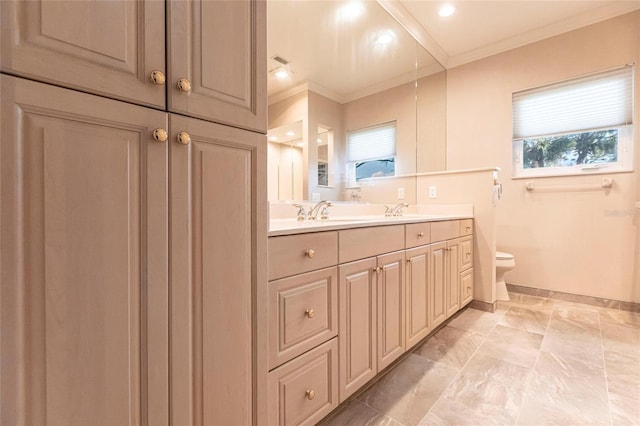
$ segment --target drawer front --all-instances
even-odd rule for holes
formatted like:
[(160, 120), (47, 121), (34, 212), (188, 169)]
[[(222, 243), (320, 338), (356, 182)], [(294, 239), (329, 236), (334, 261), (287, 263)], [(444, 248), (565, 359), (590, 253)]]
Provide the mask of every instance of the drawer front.
[(471, 236), (461, 239), (459, 244), (460, 248), (460, 271), (463, 271), (472, 267), (473, 263), (473, 240)]
[(336, 265), (338, 260), (337, 253), (337, 247), (338, 235), (336, 231), (329, 232), (312, 233), (286, 236), (270, 237), (268, 241), (268, 248), (269, 280), (272, 280)]
[(448, 221), (431, 222), (431, 241), (432, 243), (446, 240), (456, 238), (459, 236), (460, 230), (460, 225), (459, 220), (452, 220)]
[(461, 273), (460, 278), (460, 283), (461, 287), (460, 291), (461, 299), (460, 306), (461, 308), (472, 301), (473, 297), (474, 288), (473, 271), (473, 267)]
[(333, 339), (328, 342), (270, 372), (268, 380), (269, 393), (268, 398), (268, 425), (314, 425), (338, 405), (338, 384), (337, 380), (338, 368), (337, 339)]
[(420, 223), (410, 224), (405, 225), (405, 234), (406, 248), (411, 248), (419, 246), (429, 244), (431, 239), (431, 227), (429, 222)]
[(268, 306), (269, 328), (269, 369), (272, 369), (329, 339), (336, 336), (338, 331), (338, 299), (337, 266), (275, 281), (269, 283), (269, 301)]
[(459, 235), (462, 236), (471, 235), (473, 232), (473, 219), (465, 219), (459, 221), (460, 227)]
[(404, 249), (405, 243), (405, 232), (404, 225), (395, 225), (391, 226), (382, 226), (354, 229), (339, 231), (339, 262), (343, 263)]

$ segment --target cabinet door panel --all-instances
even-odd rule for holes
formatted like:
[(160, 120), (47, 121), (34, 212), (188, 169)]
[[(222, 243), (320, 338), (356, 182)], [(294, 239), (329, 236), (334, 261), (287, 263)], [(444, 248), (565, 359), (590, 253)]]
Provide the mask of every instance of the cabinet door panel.
[(431, 300), (430, 307), (430, 317), (431, 329), (433, 329), (443, 322), (446, 318), (446, 290), (448, 278), (446, 258), (447, 247), (446, 242), (431, 245), (431, 267), (432, 267), (430, 280), (431, 282), (430, 296)]
[(431, 258), (428, 245), (414, 249), (407, 250), (406, 255), (407, 260), (406, 281), (406, 316), (407, 320), (406, 325), (406, 347), (410, 348), (422, 339), (427, 336), (430, 330), (429, 323), (429, 283)]
[[(169, 110), (225, 124), (257, 131), (266, 132), (266, 1), (260, 0), (209, 1), (205, 0), (187, 1), (169, 0), (168, 79)], [(187, 79), (192, 87), (188, 93), (177, 88), (178, 79)]]
[(347, 397), (357, 390), (377, 373), (376, 356), (376, 282), (373, 270), (376, 266), (376, 259), (372, 258), (339, 266), (339, 328), (340, 402), (344, 401)]
[(380, 371), (405, 352), (405, 337), (404, 333), (405, 313), (404, 306), (405, 290), (404, 269), (405, 259), (404, 252), (397, 252), (377, 257), (378, 265), (381, 270), (377, 277), (378, 307), (377, 311), (378, 323), (378, 370)]
[(81, 1), (69, 0), (51, 1), (35, 0), (31, 1), (3, 1), (0, 6), (2, 18), (0, 62), (3, 70), (31, 78), (131, 102), (165, 108), (165, 86), (154, 85), (148, 78), (153, 70), (165, 71), (165, 52), (164, 3), (159, 1), (107, 1), (93, 0)]
[[(256, 177), (263, 168), (261, 159), (265, 136), (228, 127), (172, 115), (170, 119), (171, 203), (171, 288), (172, 302), (171, 345), (172, 424), (251, 424), (253, 415), (252, 392), (254, 308), (257, 283), (255, 263), (256, 244), (252, 230), (257, 229), (256, 207), (257, 203)], [(191, 142), (185, 146), (176, 141), (176, 133), (185, 131), (190, 134)], [(255, 233), (266, 240), (267, 235)]]
[(168, 422), (167, 184), (167, 146), (150, 138), (155, 127), (166, 127), (166, 114), (156, 111), (3, 75), (0, 79), (2, 103), (2, 209), (1, 298), (2, 315), (1, 424), (106, 425)]
[(446, 290), (446, 316), (449, 317), (459, 310), (460, 292), (459, 276), (461, 259), (461, 248), (458, 240), (448, 241), (447, 256), (448, 278), (445, 290)]

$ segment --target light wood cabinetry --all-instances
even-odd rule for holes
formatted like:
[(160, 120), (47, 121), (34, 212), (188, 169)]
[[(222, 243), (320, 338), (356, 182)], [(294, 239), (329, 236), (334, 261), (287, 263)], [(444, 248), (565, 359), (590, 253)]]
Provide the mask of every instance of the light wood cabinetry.
[(423, 245), (418, 247), (406, 250), (406, 259), (407, 263), (406, 274), (406, 347), (410, 348), (427, 336), (431, 330), (429, 314), (430, 310), (429, 304), (431, 300), (430, 290), (431, 286), (431, 272), (432, 268), (431, 247), (427, 245)]
[(166, 113), (4, 75), (0, 77), (2, 127), (0, 153), (2, 174), (0, 224), (2, 238), (0, 292), (2, 318), (0, 388), (0, 424), (106, 425), (111, 424), (167, 424), (169, 413), (167, 220), (168, 216), (168, 145), (150, 137), (154, 128), (166, 128)]
[(52, 1), (35, 0), (31, 1), (1, 1), (0, 14), (2, 18), (0, 53), (1, 70), (33, 79), (135, 103), (161, 108), (165, 107), (165, 86), (153, 84), (149, 78), (153, 71), (165, 72), (165, 47), (164, 2), (155, 0), (137, 1), (78, 1), (70, 0)]
[[(256, 254), (252, 232), (257, 191), (254, 172), (259, 148), (264, 139), (263, 135), (172, 114), (170, 118), (171, 197), (171, 354), (172, 424), (248, 424), (252, 422), (253, 360), (253, 322), (252, 295), (256, 292), (252, 261)], [(188, 132), (191, 142), (186, 145), (175, 142), (178, 132)]]
[(431, 265), (430, 278), (431, 282), (430, 295), (431, 300), (429, 316), (430, 320), (430, 328), (433, 329), (445, 321), (447, 312), (446, 306), (447, 288), (449, 282), (448, 278), (447, 257), (447, 244), (445, 240), (443, 242), (432, 244), (430, 248)]
[[(267, 242), (266, 203), (266, 135), (266, 113), (265, 1), (253, 0), (226, 2), (138, 1), (5, 1), (0, 4), (1, 179), (0, 234), (0, 307), (1, 311), (0, 424), (110, 425), (127, 424), (256, 424), (267, 414), (267, 378), (256, 373), (267, 368), (266, 299)], [(168, 79), (182, 74), (176, 64), (188, 64), (193, 91), (180, 93), (194, 102), (170, 102), (178, 84)], [(163, 85), (151, 81), (152, 70), (167, 74)], [(166, 42), (173, 49), (167, 57)]]
[(218, 1), (196, 0), (192, 1), (168, 0), (168, 104), (169, 110), (226, 124), (262, 132), (266, 132), (266, 65), (266, 0)]
[(341, 402), (367, 382), (378, 372), (377, 361), (377, 321), (376, 317), (377, 297), (377, 285), (376, 274), (377, 262), (374, 257), (363, 260), (339, 266), (339, 363), (340, 367), (339, 378)]
[(377, 276), (377, 319), (378, 345), (377, 356), (378, 371), (384, 369), (405, 352), (406, 345), (405, 340), (405, 255), (404, 251), (377, 256), (378, 271)]
[(72, 0), (50, 1), (41, 0), (25, 1), (6, 0), (0, 6), (2, 19), (0, 59), (2, 71), (86, 92), (162, 109), (223, 124), (266, 133), (266, 2), (261, 0), (214, 1), (152, 0), (130, 1), (78, 1)]

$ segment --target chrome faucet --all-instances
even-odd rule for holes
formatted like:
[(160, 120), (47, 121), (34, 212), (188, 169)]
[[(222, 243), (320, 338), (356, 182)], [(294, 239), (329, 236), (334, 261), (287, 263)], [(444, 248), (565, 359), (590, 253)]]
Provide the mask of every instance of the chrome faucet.
[(387, 206), (385, 206), (385, 215), (386, 217), (395, 216), (402, 216), (402, 208), (404, 207), (408, 207), (408, 203), (401, 203), (392, 208)]
[(298, 208), (297, 216), (297, 220), (299, 221), (303, 221), (308, 217), (304, 206), (300, 204), (293, 204), (293, 207)]
[(333, 205), (329, 202), (324, 200), (319, 202), (308, 211), (307, 215), (307, 219), (314, 220), (318, 219), (318, 214), (320, 214), (320, 220), (328, 219), (328, 208)]

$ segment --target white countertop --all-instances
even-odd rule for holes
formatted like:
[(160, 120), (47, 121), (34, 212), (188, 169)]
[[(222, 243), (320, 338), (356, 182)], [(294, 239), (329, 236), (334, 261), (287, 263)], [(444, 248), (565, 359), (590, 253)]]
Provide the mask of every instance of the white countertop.
[(331, 217), (325, 220), (309, 220), (299, 221), (294, 218), (278, 219), (270, 219), (268, 236), (277, 236), (306, 233), (364, 227), (392, 225), (431, 221), (439, 221), (474, 218), (472, 214), (459, 212), (460, 213), (442, 214), (405, 214), (401, 216), (391, 217), (386, 217), (381, 215), (363, 216), (341, 216)]

